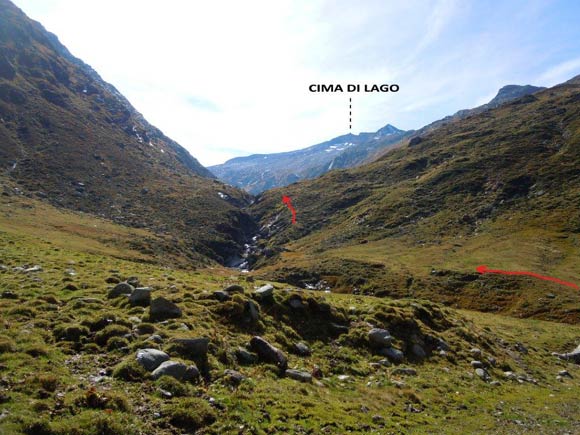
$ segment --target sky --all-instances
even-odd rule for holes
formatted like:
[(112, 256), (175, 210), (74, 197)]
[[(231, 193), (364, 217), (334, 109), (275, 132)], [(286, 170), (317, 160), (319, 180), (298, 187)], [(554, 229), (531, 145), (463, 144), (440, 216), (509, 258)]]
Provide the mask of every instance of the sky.
[[(209, 0), (13, 0), (24, 12), (57, 35), (72, 53), (93, 67), (107, 81), (113, 84), (150, 122), (190, 151), (206, 167), (237, 156), (295, 150), (310, 146), (349, 132), (375, 131), (389, 123), (404, 130), (418, 128), (461, 109), (474, 107), (490, 100), (506, 83), (551, 86), (580, 74), (580, 0), (493, 0), (358, 0)], [(350, 84), (398, 84), (397, 93), (310, 93), (310, 84)], [(352, 100), (352, 130), (349, 130), (349, 96)]]

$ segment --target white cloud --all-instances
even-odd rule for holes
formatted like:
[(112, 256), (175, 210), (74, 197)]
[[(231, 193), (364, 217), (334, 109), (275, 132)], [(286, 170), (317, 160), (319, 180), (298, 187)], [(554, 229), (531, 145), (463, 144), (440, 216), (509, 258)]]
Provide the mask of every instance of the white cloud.
[(537, 80), (539, 82), (544, 83), (548, 86), (552, 86), (567, 80), (579, 74), (580, 74), (580, 57), (557, 64), (550, 68), (540, 75)]

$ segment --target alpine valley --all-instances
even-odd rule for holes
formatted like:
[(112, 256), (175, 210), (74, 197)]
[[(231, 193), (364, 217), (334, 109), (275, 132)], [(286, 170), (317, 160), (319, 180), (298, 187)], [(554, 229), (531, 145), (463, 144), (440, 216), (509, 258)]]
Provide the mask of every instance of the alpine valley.
[[(580, 295), (578, 289), (524, 275), (481, 274), (477, 268), (535, 272), (580, 285), (580, 76), (548, 89), (510, 84), (485, 106), (459, 112), (416, 131), (403, 131), (389, 125), (373, 133), (348, 134), (298, 151), (243, 157), (206, 169), (181, 146), (150, 124), (116, 89), (8, 0), (0, 0), (0, 421), (0, 433), (36, 435), (233, 434), (580, 434)], [(282, 197), (289, 197), (296, 212), (296, 224)]]

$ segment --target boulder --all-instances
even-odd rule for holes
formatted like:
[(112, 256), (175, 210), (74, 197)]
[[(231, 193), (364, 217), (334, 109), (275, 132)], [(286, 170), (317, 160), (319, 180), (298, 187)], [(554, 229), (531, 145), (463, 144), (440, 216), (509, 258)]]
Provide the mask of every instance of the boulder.
[(262, 338), (258, 336), (254, 336), (250, 341), (250, 345), (251, 349), (257, 353), (259, 358), (264, 361), (270, 363), (274, 363), (283, 370), (287, 370), (287, 358), (285, 354), (280, 350), (275, 347)]
[(302, 371), (292, 369), (288, 369), (285, 371), (285, 375), (290, 378), (301, 382), (310, 383), (312, 382), (312, 376), (310, 373)]
[(155, 380), (163, 376), (170, 376), (178, 380), (183, 381), (187, 381), (195, 379), (199, 376), (199, 371), (195, 365), (190, 365), (188, 366), (183, 363), (174, 361), (165, 361), (160, 365), (152, 372), (152, 376)]
[(369, 341), (371, 345), (382, 348), (386, 347), (390, 347), (392, 343), (392, 338), (388, 330), (379, 328), (374, 328), (369, 331), (368, 336)]
[(480, 361), (476, 360), (472, 360), (470, 364), (475, 369), (480, 368), (484, 368), (484, 364)]
[(476, 368), (475, 371), (476, 375), (478, 376), (485, 381), (488, 381), (491, 377), (487, 371), (485, 369), (481, 368)]
[(398, 364), (402, 362), (404, 358), (404, 353), (399, 350), (395, 348), (391, 347), (385, 347), (380, 350), (379, 353), (380, 354), (388, 358), (388, 360), (392, 362), (393, 363)]
[(297, 310), (302, 309), (305, 307), (301, 298), (300, 295), (293, 295), (289, 298), (288, 302), (289, 306), (293, 309)]
[(146, 306), (150, 304), (151, 300), (151, 295), (152, 289), (148, 287), (141, 287), (136, 289), (131, 293), (129, 297), (129, 301), (131, 305), (135, 305)]
[(234, 293), (244, 293), (244, 289), (241, 285), (235, 284), (234, 284), (225, 288), (223, 291), (229, 294)]
[(205, 358), (207, 355), (209, 342), (209, 338), (202, 337), (204, 338), (173, 338), (172, 343), (176, 345), (182, 353), (190, 357), (195, 358)]
[(151, 301), (150, 308), (150, 315), (153, 320), (163, 320), (171, 318), (177, 318), (182, 316), (182, 311), (177, 305), (170, 301), (162, 297), (159, 297)]
[(126, 279), (126, 283), (127, 283), (135, 287), (139, 287), (140, 283), (138, 278), (134, 276), (132, 276)]
[(254, 293), (255, 297), (259, 300), (263, 300), (272, 297), (274, 288), (271, 284), (267, 284), (257, 289)]
[(259, 315), (259, 310), (255, 302), (248, 300), (245, 304), (245, 319), (250, 322), (254, 323), (258, 321), (260, 316)]
[(109, 291), (108, 296), (108, 298), (117, 298), (115, 297), (130, 295), (135, 289), (132, 285), (123, 282), (116, 285), (113, 289)]
[(311, 351), (309, 347), (304, 343), (303, 342), (299, 342), (294, 344), (294, 349), (295, 353), (301, 356), (309, 356), (311, 355)]
[(221, 302), (223, 302), (227, 301), (231, 299), (231, 296), (225, 291), (220, 291), (222, 290), (218, 291), (215, 291), (213, 294), (213, 298)]
[(163, 337), (157, 334), (154, 334), (150, 336), (144, 341), (150, 341), (155, 343), (160, 344), (163, 342)]
[(239, 385), (242, 381), (246, 379), (246, 377), (238, 371), (230, 369), (226, 369), (224, 372), (224, 378), (226, 381), (228, 383), (235, 386)]
[(348, 334), (349, 330), (349, 327), (347, 326), (342, 325), (334, 323), (330, 323), (329, 326), (330, 332), (336, 335), (347, 334)]
[(18, 295), (12, 291), (6, 290), (7, 291), (3, 291), (1, 297), (4, 299), (18, 299)]
[(255, 364), (258, 360), (258, 356), (255, 354), (241, 347), (239, 347), (235, 352), (236, 357), (239, 363), (242, 364)]
[(160, 365), (164, 362), (169, 360), (170, 358), (168, 354), (162, 351), (155, 349), (148, 348), (138, 350), (136, 355), (136, 359), (139, 364), (148, 371), (153, 371)]
[(570, 352), (562, 354), (555, 353), (554, 355), (563, 360), (567, 360), (572, 361), (576, 363), (580, 363), (580, 345)]
[(416, 358), (420, 359), (424, 359), (428, 356), (427, 355), (423, 347), (419, 344), (416, 343), (411, 346), (411, 352)]

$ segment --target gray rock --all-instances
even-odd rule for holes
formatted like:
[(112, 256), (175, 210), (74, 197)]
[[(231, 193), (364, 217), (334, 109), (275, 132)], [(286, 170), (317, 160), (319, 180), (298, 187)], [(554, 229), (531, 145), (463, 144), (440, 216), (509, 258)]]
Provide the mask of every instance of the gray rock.
[(151, 295), (152, 289), (148, 287), (141, 287), (136, 289), (129, 295), (129, 301), (131, 305), (137, 305), (146, 306), (150, 304), (151, 300)]
[(523, 354), (528, 354), (528, 349), (522, 343), (518, 342), (516, 342), (514, 346), (515, 349), (519, 352)]
[(237, 359), (240, 364), (255, 364), (258, 360), (258, 356), (241, 347), (240, 347), (236, 350), (235, 354)]
[(580, 345), (570, 352), (562, 354), (555, 353), (554, 355), (563, 360), (567, 360), (572, 361), (576, 363), (580, 363)]
[(288, 369), (285, 371), (285, 375), (290, 378), (301, 382), (310, 383), (312, 382), (312, 376), (310, 373), (302, 371), (292, 369)]
[(272, 297), (274, 288), (271, 284), (267, 284), (255, 290), (254, 294), (258, 300), (263, 300), (267, 298)]
[(484, 368), (484, 364), (480, 361), (476, 360), (472, 360), (470, 364), (474, 369), (481, 368), (483, 369)]
[(157, 334), (153, 334), (144, 341), (150, 341), (155, 343), (160, 344), (163, 342), (163, 338), (159, 335)]
[(493, 381), (489, 383), (491, 384), (489, 385), (494, 386), (499, 386), (502, 384), (498, 381)]
[(497, 362), (495, 358), (491, 356), (489, 356), (486, 358), (490, 365), (494, 367), (497, 365)]
[(134, 276), (133, 276), (126, 279), (126, 283), (127, 283), (133, 286), (134, 287), (139, 287), (140, 283), (138, 278)]
[(571, 374), (566, 370), (560, 370), (558, 374), (559, 376), (564, 377), (573, 378)]
[(244, 289), (241, 285), (235, 284), (234, 284), (225, 288), (224, 291), (229, 294), (234, 293), (244, 293)]
[(289, 306), (293, 309), (297, 310), (302, 309), (305, 307), (303, 303), (302, 298), (298, 295), (293, 295), (289, 298), (288, 302)]
[(238, 385), (244, 380), (246, 379), (246, 377), (238, 371), (230, 369), (226, 369), (224, 372), (224, 377), (226, 381), (230, 384), (237, 386)]
[(299, 342), (294, 344), (294, 349), (296, 353), (297, 354), (301, 356), (309, 356), (311, 355), (311, 351), (309, 347), (304, 343), (303, 342)]
[(136, 358), (137, 362), (142, 366), (148, 371), (153, 371), (164, 362), (169, 360), (170, 358), (168, 354), (162, 351), (155, 349), (148, 348), (146, 349), (141, 349), (137, 351)]
[(413, 344), (411, 348), (411, 352), (415, 357), (419, 359), (423, 359), (427, 357), (427, 355), (425, 351), (421, 345), (416, 343), (414, 344)]
[(442, 339), (440, 338), (436, 338), (436, 348), (437, 350), (441, 350), (446, 352), (450, 350), (450, 347), (448, 343)]
[(108, 298), (117, 298), (115, 297), (130, 295), (135, 289), (133, 286), (127, 283), (118, 283), (113, 289), (109, 291), (108, 296)]
[(517, 376), (514, 372), (510, 371), (506, 371), (505, 373), (504, 371), (504, 377), (505, 377), (510, 380), (517, 380)]
[(231, 299), (231, 297), (227, 292), (223, 291), (215, 291), (213, 294), (213, 298), (221, 302), (223, 302)]
[(392, 366), (392, 363), (387, 359), (382, 359), (378, 361), (379, 364), (383, 366), (388, 367)]
[(491, 378), (489, 374), (485, 369), (481, 368), (476, 368), (475, 371), (476, 375), (480, 377), (482, 379), (486, 381), (490, 379)]
[(170, 301), (162, 297), (159, 297), (151, 301), (150, 308), (150, 315), (153, 320), (163, 320), (171, 318), (177, 318), (182, 316), (182, 311), (177, 305)]
[(482, 353), (482, 351), (480, 349), (476, 348), (472, 348), (470, 351), (473, 357), (477, 358), (481, 357)]
[(199, 371), (195, 365), (190, 365), (188, 366), (183, 363), (174, 361), (165, 361), (160, 365), (152, 372), (152, 376), (155, 380), (163, 376), (170, 376), (178, 380), (183, 381), (189, 381), (194, 379), (199, 376)]
[(400, 368), (395, 368), (392, 372), (393, 375), (398, 375), (415, 376), (417, 375), (417, 371), (413, 368), (403, 367), (398, 367)]
[(259, 310), (257, 306), (253, 301), (250, 300), (245, 302), (245, 310), (246, 320), (254, 323), (258, 321), (260, 316), (259, 315)]
[(388, 330), (379, 328), (373, 328), (368, 332), (368, 337), (370, 344), (376, 347), (390, 347), (392, 343), (392, 338)]
[(5, 290), (7, 291), (3, 291), (1, 297), (4, 299), (18, 299), (18, 295), (15, 293), (11, 291)]
[(393, 363), (398, 364), (402, 362), (404, 358), (404, 353), (399, 350), (395, 348), (391, 347), (385, 347), (387, 348), (382, 348), (378, 353), (386, 357)]
[(349, 330), (349, 327), (347, 326), (342, 325), (334, 323), (330, 323), (329, 326), (330, 332), (337, 335), (346, 334), (348, 334)]
[(180, 348), (182, 352), (188, 356), (195, 358), (205, 358), (207, 355), (209, 342), (209, 338), (202, 337), (204, 338), (176, 338), (172, 339), (172, 343), (174, 343)]
[(288, 362), (287, 363), (287, 358), (283, 352), (272, 345), (262, 338), (258, 336), (254, 336), (250, 341), (250, 345), (251, 349), (255, 351), (258, 355), (260, 359), (267, 362), (276, 364), (282, 370), (286, 370)]

